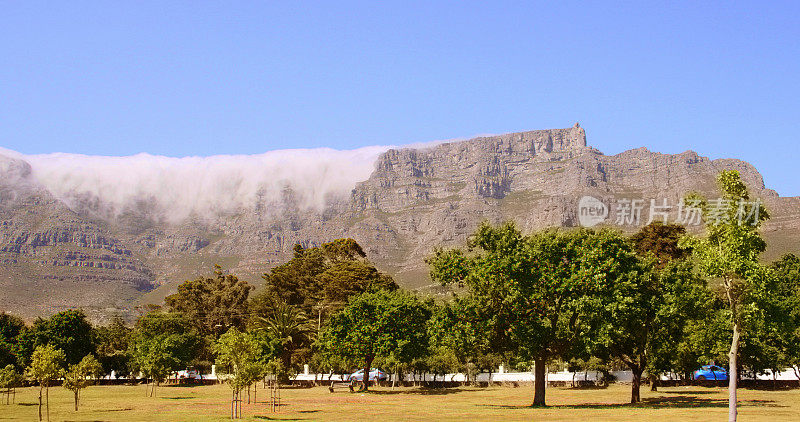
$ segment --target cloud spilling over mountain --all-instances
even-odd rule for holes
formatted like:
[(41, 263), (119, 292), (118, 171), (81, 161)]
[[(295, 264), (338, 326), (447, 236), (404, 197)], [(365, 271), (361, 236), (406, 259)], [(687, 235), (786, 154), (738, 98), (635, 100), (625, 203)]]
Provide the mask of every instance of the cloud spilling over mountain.
[[(215, 263), (257, 285), (265, 271), (290, 259), (296, 244), (312, 246), (345, 236), (361, 243), (370, 260), (408, 288), (431, 288), (425, 259), (435, 247), (461, 245), (481, 222), (515, 221), (525, 232), (553, 226), (576, 227), (579, 198), (589, 195), (602, 201), (613, 211), (622, 199), (640, 199), (645, 206), (653, 199), (668, 198), (672, 204), (688, 192), (697, 191), (709, 197), (716, 194), (715, 177), (723, 169), (739, 170), (755, 198), (761, 198), (773, 217), (764, 227), (769, 259), (800, 249), (800, 198), (783, 198), (764, 186), (763, 178), (751, 164), (733, 159), (712, 160), (690, 151), (670, 156), (640, 148), (608, 157), (587, 144), (585, 130), (577, 124), (568, 128), (530, 131), (396, 149), (372, 147), (349, 151), (324, 149), (275, 151), (257, 155), (172, 158), (143, 155), (116, 158), (64, 154), (24, 155), (0, 149), (0, 305), (31, 317), (80, 306), (99, 318), (114, 314), (134, 315), (133, 307), (142, 301), (158, 302), (181, 282), (208, 273)], [(611, 217), (603, 224), (632, 232), (637, 226), (621, 226)]]
[(281, 203), (283, 196), (290, 192), (296, 205), (305, 210), (322, 211), (330, 202), (347, 198), (356, 183), (367, 179), (373, 171), (377, 158), (389, 146), (371, 146), (352, 150), (336, 150), (327, 148), (279, 150), (253, 155), (225, 155), (176, 158), (144, 154), (122, 157), (95, 156), (61, 153), (38, 155), (24, 155), (5, 150), (0, 152), (25, 161), (30, 164), (32, 178), (75, 211), (86, 212), (105, 218), (112, 218), (126, 212), (146, 210), (149, 215), (159, 216), (171, 222), (178, 222), (190, 217), (213, 218), (256, 208), (268, 209)]

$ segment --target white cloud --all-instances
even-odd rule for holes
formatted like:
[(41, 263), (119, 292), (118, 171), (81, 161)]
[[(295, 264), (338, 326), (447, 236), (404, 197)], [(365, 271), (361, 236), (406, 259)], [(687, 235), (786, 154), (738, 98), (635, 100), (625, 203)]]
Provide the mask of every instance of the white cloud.
[(280, 150), (254, 155), (228, 155), (176, 158), (144, 154), (122, 157), (93, 156), (62, 153), (35, 155), (8, 154), (25, 160), (31, 164), (33, 177), (53, 194), (73, 209), (82, 211), (91, 210), (103, 217), (114, 217), (127, 210), (147, 208), (151, 212), (173, 222), (178, 222), (192, 215), (208, 217), (237, 212), (243, 209), (266, 208), (278, 205), (286, 188), (291, 188), (300, 207), (306, 210), (322, 211), (329, 201), (346, 198), (358, 182), (368, 179), (379, 155), (390, 147), (373, 146), (354, 150), (312, 149)]
[[(96, 156), (66, 153), (26, 155), (0, 147), (0, 155), (26, 160), (32, 167), (32, 178), (75, 211), (91, 213), (104, 218), (113, 218), (132, 210), (177, 223), (191, 216), (210, 218), (258, 208), (266, 213), (282, 205), (284, 192), (290, 187), (297, 205), (303, 210), (322, 211), (332, 202), (346, 199), (356, 184), (369, 178), (380, 154), (396, 146), (370, 146), (352, 150), (336, 150), (328, 148), (279, 150), (253, 155), (225, 155), (179, 158), (142, 154), (120, 157)], [(462, 138), (406, 145), (402, 147), (422, 149), (448, 142), (458, 142)]]

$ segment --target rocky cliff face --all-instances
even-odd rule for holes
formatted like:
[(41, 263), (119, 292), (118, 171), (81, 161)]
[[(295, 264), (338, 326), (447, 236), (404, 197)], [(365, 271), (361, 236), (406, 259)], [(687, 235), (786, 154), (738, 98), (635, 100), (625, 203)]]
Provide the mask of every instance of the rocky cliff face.
[(184, 279), (210, 272), (215, 262), (258, 285), (260, 273), (289, 258), (293, 244), (315, 245), (339, 237), (354, 237), (379, 267), (395, 275), (400, 283), (415, 289), (429, 284), (423, 260), (435, 246), (461, 244), (481, 221), (516, 220), (525, 231), (550, 226), (578, 226), (577, 205), (579, 198), (588, 194), (604, 201), (612, 210), (622, 199), (667, 200), (673, 205), (690, 190), (714, 195), (714, 176), (722, 169), (738, 169), (756, 197), (762, 198), (774, 217), (765, 228), (772, 257), (783, 251), (800, 251), (800, 199), (782, 198), (764, 186), (762, 177), (750, 164), (737, 160), (710, 160), (690, 151), (675, 155), (655, 153), (641, 148), (609, 157), (588, 146), (585, 131), (576, 124), (572, 128), (523, 132), (443, 144), (428, 148), (389, 150), (380, 156), (370, 177), (354, 187), (349, 198), (330, 201), (324, 210), (310, 210), (299, 207), (290, 188), (285, 191), (278, 206), (244, 208), (237, 213), (170, 223), (149, 217), (145, 211), (125, 213), (111, 219), (94, 217), (89, 211), (103, 198), (88, 198), (77, 211), (66, 206), (38, 183), (25, 160), (0, 156), (0, 308), (30, 316), (52, 313), (67, 307), (84, 307), (97, 319), (118, 313), (126, 314), (139, 302), (158, 302)]

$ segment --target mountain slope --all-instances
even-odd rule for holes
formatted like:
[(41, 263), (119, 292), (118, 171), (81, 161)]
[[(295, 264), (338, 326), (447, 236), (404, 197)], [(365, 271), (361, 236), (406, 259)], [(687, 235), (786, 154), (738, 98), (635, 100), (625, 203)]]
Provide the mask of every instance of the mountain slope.
[[(40, 183), (24, 158), (0, 157), (0, 308), (30, 317), (77, 306), (85, 308), (98, 320), (116, 313), (128, 314), (138, 302), (158, 302), (184, 279), (209, 272), (215, 262), (259, 285), (259, 274), (289, 258), (293, 244), (314, 245), (340, 237), (354, 237), (378, 266), (394, 275), (407, 287), (417, 288), (428, 284), (424, 260), (435, 246), (460, 245), (482, 220), (498, 222), (513, 218), (525, 231), (551, 226), (578, 226), (578, 201), (584, 194), (599, 198), (613, 211), (623, 199), (642, 199), (646, 212), (651, 199), (676, 205), (687, 192), (696, 191), (715, 196), (714, 177), (722, 169), (738, 169), (755, 196), (761, 198), (774, 216), (764, 229), (770, 245), (769, 258), (786, 251), (800, 251), (800, 199), (782, 198), (764, 186), (762, 177), (754, 167), (740, 160), (710, 160), (690, 151), (675, 155), (661, 154), (640, 148), (609, 157), (587, 145), (585, 131), (577, 125), (571, 128), (525, 132), (478, 138), (420, 149), (391, 149), (380, 155), (369, 178), (354, 185), (349, 198), (329, 198), (323, 210), (302, 207), (301, 194), (287, 185), (277, 200), (260, 201), (220, 215), (193, 215), (178, 222), (160, 216), (148, 200), (111, 217), (92, 211), (103, 209), (104, 198), (79, 192), (80, 208), (71, 200), (72, 208)], [(612, 216), (605, 224), (615, 225)], [(619, 228), (635, 230), (634, 225)]]

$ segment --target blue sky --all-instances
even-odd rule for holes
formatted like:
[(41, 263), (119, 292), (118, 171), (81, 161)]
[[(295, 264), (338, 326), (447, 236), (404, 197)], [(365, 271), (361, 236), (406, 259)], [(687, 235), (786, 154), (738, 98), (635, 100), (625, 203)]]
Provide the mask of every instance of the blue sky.
[(751, 161), (765, 176), (766, 184), (784, 195), (800, 195), (797, 121), (800, 114), (800, 2), (439, 2), (179, 2), (61, 2), (3, 1), (0, 17), (0, 146), (26, 153), (65, 152), (123, 156), (140, 152), (173, 156), (256, 153), (276, 149), (326, 146), (343, 149), (379, 144), (401, 144), (492, 133), (571, 126), (577, 120), (586, 128), (590, 144), (609, 154), (640, 146), (670, 154), (692, 149), (713, 158), (730, 157)]

